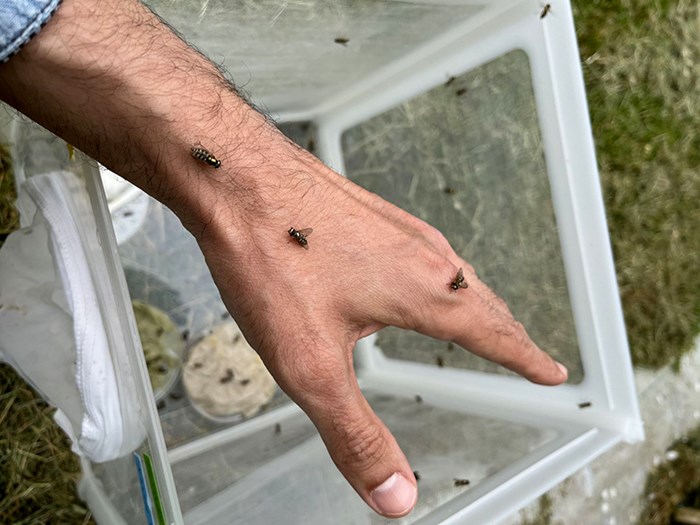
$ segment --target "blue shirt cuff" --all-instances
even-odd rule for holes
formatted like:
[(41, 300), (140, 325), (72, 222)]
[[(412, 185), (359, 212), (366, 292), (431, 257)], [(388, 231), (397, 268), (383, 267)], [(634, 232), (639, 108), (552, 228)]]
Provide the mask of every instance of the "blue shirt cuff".
[(38, 33), (41, 28), (47, 23), (58, 7), (62, 0), (0, 0), (0, 62), (6, 61), (34, 36)]

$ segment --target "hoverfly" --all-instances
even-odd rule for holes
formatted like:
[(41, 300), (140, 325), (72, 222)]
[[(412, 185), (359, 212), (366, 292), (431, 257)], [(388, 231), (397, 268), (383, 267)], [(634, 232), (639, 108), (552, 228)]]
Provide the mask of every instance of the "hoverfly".
[(551, 10), (551, 4), (547, 3), (549, 4), (545, 4), (540, 14), (540, 19), (542, 19), (546, 17), (547, 15)]
[(306, 238), (308, 236), (313, 232), (313, 228), (308, 228), (297, 230), (292, 227), (289, 227), (288, 234), (298, 242), (303, 248), (308, 250), (308, 242)]
[(219, 379), (221, 380), (219, 380), (221, 384), (225, 384), (231, 382), (234, 378), (234, 373), (232, 369), (231, 368), (227, 368), (226, 370), (226, 374)]
[(463, 486), (467, 486), (470, 484), (470, 480), (466, 479), (454, 478), (454, 486), (457, 487)]
[(456, 291), (460, 288), (468, 288), (468, 283), (464, 279), (463, 273), (463, 269), (460, 267), (456, 276), (450, 284), (451, 290)]
[(205, 148), (200, 144), (191, 147), (191, 153), (192, 157), (205, 163), (218, 169), (221, 165), (221, 161), (218, 159)]

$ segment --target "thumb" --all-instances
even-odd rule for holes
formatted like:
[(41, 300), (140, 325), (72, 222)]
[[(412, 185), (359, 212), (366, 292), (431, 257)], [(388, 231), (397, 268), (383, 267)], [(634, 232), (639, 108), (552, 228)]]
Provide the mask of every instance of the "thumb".
[[(313, 352), (315, 357), (296, 383), (289, 393), (312, 420), (319, 432), (336, 466), (362, 499), (381, 516), (396, 518), (406, 515), (413, 509), (417, 500), (417, 488), (415, 478), (408, 462), (392, 434), (371, 408), (359, 389), (352, 365), (352, 359), (345, 360), (342, 354), (319, 359), (320, 352)], [(324, 370), (314, 370), (319, 366)]]

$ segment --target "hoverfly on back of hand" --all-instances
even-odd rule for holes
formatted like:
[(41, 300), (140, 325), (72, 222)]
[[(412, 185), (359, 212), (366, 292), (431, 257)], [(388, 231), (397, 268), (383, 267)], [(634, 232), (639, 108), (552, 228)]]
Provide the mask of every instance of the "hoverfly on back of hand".
[(297, 230), (292, 227), (290, 227), (288, 231), (289, 236), (293, 238), (297, 241), (299, 245), (308, 250), (308, 242), (306, 238), (308, 236), (313, 232), (313, 228), (308, 228)]
[(459, 268), (458, 272), (456, 276), (449, 284), (452, 291), (456, 291), (462, 288), (468, 288), (468, 283), (465, 281), (462, 268)]

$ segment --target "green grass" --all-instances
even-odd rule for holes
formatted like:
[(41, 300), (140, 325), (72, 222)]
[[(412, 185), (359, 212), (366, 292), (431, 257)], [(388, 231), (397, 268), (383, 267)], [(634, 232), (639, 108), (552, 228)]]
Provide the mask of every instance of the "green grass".
[(677, 361), (690, 348), (700, 328), (700, 280), (697, 275), (700, 249), (700, 237), (695, 230), (700, 222), (700, 94), (697, 88), (700, 77), (700, 8), (697, 2), (662, 0), (574, 0), (574, 10), (607, 213), (633, 361), (637, 366), (656, 368)]

